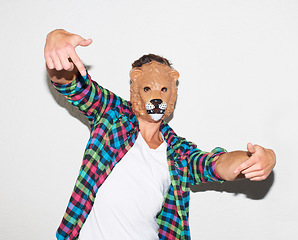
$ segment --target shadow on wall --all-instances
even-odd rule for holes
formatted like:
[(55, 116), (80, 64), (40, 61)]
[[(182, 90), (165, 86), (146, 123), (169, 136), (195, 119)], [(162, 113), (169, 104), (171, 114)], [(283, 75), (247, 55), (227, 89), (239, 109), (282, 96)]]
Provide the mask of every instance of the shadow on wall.
[(213, 182), (206, 183), (193, 186), (190, 187), (191, 191), (194, 192), (202, 192), (210, 190), (221, 192), (223, 192), (234, 193), (235, 195), (242, 194), (246, 195), (246, 197), (251, 199), (258, 200), (263, 199), (269, 191), (274, 181), (274, 172), (270, 172), (272, 173), (268, 176), (266, 180), (262, 181), (251, 181), (247, 179), (232, 181), (228, 181), (223, 183)]
[[(88, 120), (84, 114), (82, 113), (75, 107), (67, 101), (65, 97), (56, 90), (53, 86), (47, 74), (48, 73), (45, 73), (45, 77), (49, 90), (52, 95), (54, 99), (57, 103), (58, 105), (64, 108), (68, 111), (71, 116), (76, 118), (82, 123), (90, 130), (90, 126)], [(89, 70), (91, 68), (89, 67), (85, 67)]]

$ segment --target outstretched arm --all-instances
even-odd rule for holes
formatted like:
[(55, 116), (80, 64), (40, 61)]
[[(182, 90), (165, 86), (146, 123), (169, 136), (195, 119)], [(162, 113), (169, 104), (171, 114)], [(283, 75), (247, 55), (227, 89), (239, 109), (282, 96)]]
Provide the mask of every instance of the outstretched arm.
[(87, 74), (83, 64), (81, 60), (78, 56), (75, 50), (76, 46), (88, 46), (92, 43), (92, 39), (85, 39), (78, 35), (70, 33), (62, 29), (58, 29), (51, 32), (47, 35), (46, 42), (44, 50), (44, 57), (45, 57), (48, 74), (51, 80), (56, 83), (63, 84), (67, 84), (74, 80), (78, 76), (79, 72), (83, 77)]
[(276, 159), (275, 153), (271, 149), (267, 149), (262, 147), (258, 145), (252, 145), (250, 142), (247, 146), (247, 151), (236, 151), (223, 154), (219, 157), (215, 165), (215, 169), (218, 175), (222, 178), (229, 181), (235, 180), (238, 177), (244, 176), (249, 179), (253, 181), (260, 181), (266, 179), (269, 175), (275, 165)]

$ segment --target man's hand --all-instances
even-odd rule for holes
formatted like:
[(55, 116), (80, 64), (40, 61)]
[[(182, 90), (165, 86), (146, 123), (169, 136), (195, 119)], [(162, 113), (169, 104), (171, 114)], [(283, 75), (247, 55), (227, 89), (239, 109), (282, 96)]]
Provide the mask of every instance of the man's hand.
[(236, 151), (230, 152), (220, 155), (218, 159), (215, 164), (215, 170), (222, 179), (230, 181), (234, 180), (237, 178), (242, 177), (241, 174), (247, 178), (253, 181), (260, 181), (266, 179), (269, 175), (275, 165), (276, 159), (275, 153), (271, 149), (266, 149), (258, 145), (252, 145), (250, 142), (247, 146), (248, 152), (244, 151)]
[(85, 39), (78, 35), (70, 33), (61, 29), (50, 32), (47, 36), (46, 42), (44, 50), (44, 54), (47, 66), (49, 70), (54, 70), (58, 71), (65, 70), (70, 72), (73, 71), (75, 66), (83, 77), (86, 75), (86, 71), (82, 62), (78, 56), (75, 50), (76, 46), (88, 46), (92, 43), (92, 39)]
[(247, 151), (251, 154), (251, 155), (248, 160), (247, 160), (238, 166), (234, 171), (235, 175), (240, 173), (244, 175), (244, 176), (252, 181), (260, 181), (265, 179), (268, 177), (276, 163), (276, 158), (275, 154), (272, 150), (268, 149), (266, 149), (258, 145), (252, 145), (251, 143), (247, 144)]

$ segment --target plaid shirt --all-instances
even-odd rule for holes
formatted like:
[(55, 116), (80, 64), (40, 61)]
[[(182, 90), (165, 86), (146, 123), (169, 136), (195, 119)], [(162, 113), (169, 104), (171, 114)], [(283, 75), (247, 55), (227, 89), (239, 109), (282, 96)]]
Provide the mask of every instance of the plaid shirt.
[[(93, 81), (88, 74), (88, 77), (80, 77), (66, 85), (61, 85), (53, 83), (56, 89), (66, 97), (69, 102), (70, 102), (86, 115), (91, 126), (91, 135), (86, 148), (82, 165), (72, 194), (63, 219), (57, 231), (56, 236), (58, 240), (66, 239), (68, 240), (77, 239), (81, 229), (92, 208), (98, 188), (102, 185), (115, 166), (123, 157), (126, 153), (134, 144), (139, 132), (139, 127), (137, 119), (131, 108), (131, 103), (122, 99), (108, 90), (103, 88)], [(210, 153), (201, 151), (192, 143), (187, 141), (183, 138), (177, 136), (167, 123), (162, 122), (160, 129), (167, 144), (167, 159), (171, 181), (170, 189), (166, 195), (163, 207), (156, 217), (159, 228), (159, 239), (190, 239), (190, 234), (188, 218), (190, 184), (196, 184), (211, 181), (221, 181), (215, 170), (215, 161), (219, 155), (226, 151), (221, 148), (216, 148)]]

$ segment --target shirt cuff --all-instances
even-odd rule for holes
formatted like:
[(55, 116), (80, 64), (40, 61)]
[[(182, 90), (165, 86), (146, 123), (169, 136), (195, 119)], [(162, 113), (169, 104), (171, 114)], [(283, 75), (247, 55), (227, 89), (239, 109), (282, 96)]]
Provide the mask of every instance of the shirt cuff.
[(215, 169), (215, 164), (219, 157), (221, 155), (225, 153), (227, 153), (227, 151), (223, 148), (218, 147), (214, 149), (211, 152), (213, 160), (212, 161), (211, 171), (212, 172), (208, 173), (214, 176), (214, 180), (221, 182), (224, 182), (225, 180), (221, 178), (218, 174)]
[(74, 92), (79, 92), (79, 89), (82, 89), (82, 85), (83, 87), (86, 83), (87, 85), (90, 78), (90, 77), (87, 72), (87, 75), (83, 76), (80, 75), (80, 74), (71, 82), (67, 84), (62, 84), (56, 83), (52, 81), (51, 82), (57, 91), (64, 95), (70, 95), (76, 93)]

